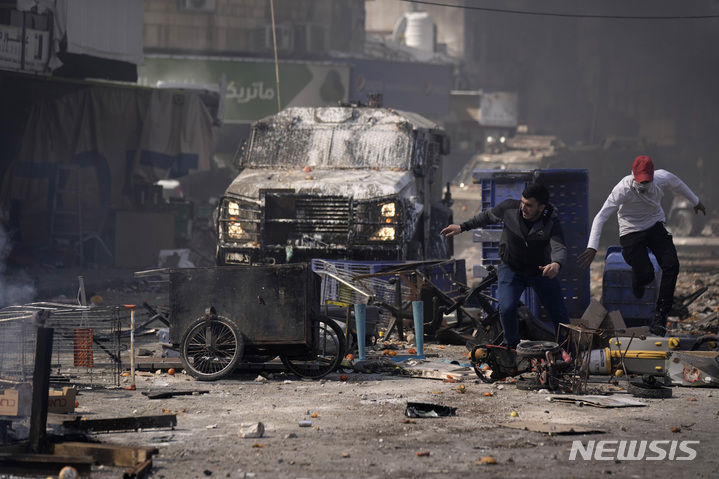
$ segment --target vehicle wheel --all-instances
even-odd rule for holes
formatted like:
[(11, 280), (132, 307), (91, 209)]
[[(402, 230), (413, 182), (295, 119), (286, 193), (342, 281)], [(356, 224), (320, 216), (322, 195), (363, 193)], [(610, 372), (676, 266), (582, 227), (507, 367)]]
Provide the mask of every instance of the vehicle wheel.
[(550, 352), (555, 356), (561, 355), (562, 349), (556, 342), (548, 341), (527, 341), (517, 345), (516, 349), (517, 355), (522, 358), (544, 358), (547, 351)]
[(646, 398), (655, 398), (660, 399), (669, 398), (672, 396), (672, 392), (671, 388), (655, 384), (648, 384), (641, 380), (634, 380), (629, 382), (627, 389), (627, 391), (635, 397)]
[(241, 333), (233, 321), (226, 317), (219, 316), (209, 321), (204, 317), (196, 320), (190, 325), (183, 335), (180, 345), (180, 358), (186, 371), (197, 380), (211, 381), (223, 378), (232, 372), (241, 360), (244, 349), (244, 341)]
[(283, 363), (291, 372), (301, 377), (315, 379), (323, 377), (338, 369), (345, 355), (345, 342), (343, 332), (333, 319), (318, 316), (314, 321), (313, 326), (318, 328), (318, 343), (311, 346), (303, 354), (287, 353), (283, 352), (279, 355)]

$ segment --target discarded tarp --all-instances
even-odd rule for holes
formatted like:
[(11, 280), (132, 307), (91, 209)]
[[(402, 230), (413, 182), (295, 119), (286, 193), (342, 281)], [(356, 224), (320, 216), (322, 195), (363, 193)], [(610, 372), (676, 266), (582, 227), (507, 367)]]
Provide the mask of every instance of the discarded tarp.
[[(20, 152), (3, 180), (0, 210), (10, 211), (12, 224), (19, 224), (24, 244), (47, 244), (50, 218), (53, 209), (77, 203), (77, 191), (81, 190), (83, 223), (87, 227), (111, 226), (104, 220), (109, 211), (132, 207), (134, 187), (150, 185), (160, 179), (181, 177), (193, 170), (208, 170), (212, 138), (212, 117), (198, 94), (139, 88), (120, 88), (91, 86), (53, 100), (37, 101), (30, 112)], [(57, 171), (69, 166), (74, 168), (72, 174)]]

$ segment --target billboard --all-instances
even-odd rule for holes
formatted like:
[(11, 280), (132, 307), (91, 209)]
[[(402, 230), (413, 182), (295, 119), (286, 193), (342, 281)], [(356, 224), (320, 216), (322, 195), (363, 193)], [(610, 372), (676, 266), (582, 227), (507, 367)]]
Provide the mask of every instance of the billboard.
[[(274, 62), (265, 60), (203, 57), (146, 56), (144, 65), (138, 65), (138, 84), (155, 87), (160, 83), (185, 83), (201, 85), (218, 85), (224, 74), (226, 83), (224, 110), (224, 122), (229, 123), (250, 123), (263, 117), (277, 113), (279, 108), (295, 106), (321, 106), (334, 105), (349, 98), (349, 66), (344, 64), (296, 62), (280, 62), (277, 67), (279, 74), (279, 91)], [(278, 94), (281, 104), (278, 108)]]

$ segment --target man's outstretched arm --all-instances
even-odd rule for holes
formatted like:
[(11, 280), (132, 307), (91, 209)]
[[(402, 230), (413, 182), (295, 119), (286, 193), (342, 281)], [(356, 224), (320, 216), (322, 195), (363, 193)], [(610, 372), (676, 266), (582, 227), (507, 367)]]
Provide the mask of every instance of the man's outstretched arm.
[(577, 260), (579, 264), (580, 268), (586, 269), (591, 265), (594, 260), (597, 250), (588, 247), (585, 251), (578, 255)]

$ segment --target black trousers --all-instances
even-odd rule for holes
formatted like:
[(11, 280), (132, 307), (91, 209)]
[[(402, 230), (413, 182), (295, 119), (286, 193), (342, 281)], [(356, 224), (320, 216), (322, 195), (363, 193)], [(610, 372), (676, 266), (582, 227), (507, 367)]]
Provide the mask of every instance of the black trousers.
[(658, 222), (647, 230), (627, 234), (620, 237), (620, 244), (622, 248), (622, 254), (625, 260), (632, 268), (639, 282), (645, 285), (652, 282), (655, 276), (654, 269), (649, 257), (648, 250), (653, 253), (662, 271), (662, 275), (656, 308), (657, 313), (666, 316), (673, 306), (676, 283), (679, 271), (679, 262), (676, 249), (671, 236), (666, 230), (663, 223)]

